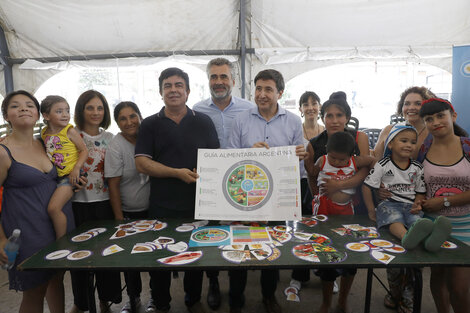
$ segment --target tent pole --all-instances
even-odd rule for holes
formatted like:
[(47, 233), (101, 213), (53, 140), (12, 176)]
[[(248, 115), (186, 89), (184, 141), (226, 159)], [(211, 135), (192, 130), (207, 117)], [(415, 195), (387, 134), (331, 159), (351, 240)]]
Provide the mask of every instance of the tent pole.
[(8, 61), (10, 56), (7, 42), (3, 27), (0, 24), (0, 62), (3, 66), (5, 85), (5, 87), (6, 95), (14, 90), (12, 64)]
[(241, 39), (240, 53), (241, 57), (241, 65), (240, 63), (241, 71), (241, 98), (245, 98), (246, 77), (245, 73), (246, 55), (246, 40), (245, 36), (246, 32), (245, 30), (246, 28), (245, 23), (246, 15), (246, 11), (245, 0), (240, 0), (240, 9), (239, 32)]

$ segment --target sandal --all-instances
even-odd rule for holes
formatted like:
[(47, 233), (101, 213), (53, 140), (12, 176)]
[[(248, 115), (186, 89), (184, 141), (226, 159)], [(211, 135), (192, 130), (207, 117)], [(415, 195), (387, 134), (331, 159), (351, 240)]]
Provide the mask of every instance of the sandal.
[(391, 309), (396, 309), (397, 307), (397, 303), (391, 295), (390, 293), (387, 293), (384, 298), (384, 306)]

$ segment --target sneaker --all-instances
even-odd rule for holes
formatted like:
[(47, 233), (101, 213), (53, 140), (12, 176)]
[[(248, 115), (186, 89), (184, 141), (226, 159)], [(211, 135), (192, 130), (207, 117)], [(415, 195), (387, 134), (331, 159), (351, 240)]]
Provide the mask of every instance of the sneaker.
[(339, 292), (339, 288), (336, 282), (337, 281), (334, 281), (333, 292), (335, 294), (337, 294)]
[(210, 279), (209, 284), (209, 288), (207, 296), (207, 302), (209, 306), (212, 310), (216, 310), (220, 307), (221, 301), (220, 290), (219, 283), (217, 278), (213, 279)]
[(302, 285), (300, 281), (293, 279), (291, 279), (289, 286), (292, 287), (296, 288), (299, 292), (300, 290)]
[(188, 306), (188, 311), (191, 313), (207, 313), (207, 312), (202, 305), (201, 302), (196, 302), (196, 303), (189, 307)]
[(415, 248), (426, 238), (430, 235), (433, 229), (433, 222), (426, 218), (421, 218), (414, 223), (408, 230), (402, 239), (402, 245), (405, 249), (410, 250)]
[[(129, 300), (120, 311), (122, 313), (128, 313), (132, 312), (131, 309), (131, 304)], [(138, 298), (135, 298), (135, 302), (136, 308), (137, 309), (140, 307), (141, 303), (140, 297), (136, 297)]]
[(439, 216), (434, 220), (432, 231), (428, 238), (425, 241), (425, 249), (432, 252), (436, 252), (440, 250), (441, 246), (447, 239), (450, 235), (452, 230), (452, 225), (450, 221), (447, 217), (443, 216)]
[(156, 312), (156, 307), (152, 298), (151, 297), (147, 304), (145, 311), (147, 313), (152, 313)]
[(280, 306), (277, 302), (276, 298), (274, 296), (270, 298), (263, 298), (263, 303), (265, 307), (267, 313), (282, 313), (282, 310)]

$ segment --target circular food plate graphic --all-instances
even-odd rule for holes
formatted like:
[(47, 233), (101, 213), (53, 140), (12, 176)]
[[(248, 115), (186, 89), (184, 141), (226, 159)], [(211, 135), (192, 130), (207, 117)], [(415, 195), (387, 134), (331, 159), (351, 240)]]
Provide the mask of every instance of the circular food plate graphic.
[(346, 248), (352, 251), (361, 252), (369, 251), (370, 247), (367, 245), (363, 243), (355, 242), (350, 243), (346, 244)]
[(214, 243), (221, 242), (229, 238), (230, 235), (228, 231), (222, 229), (216, 228), (206, 228), (194, 232), (191, 236), (191, 239), (196, 242), (201, 243), (205, 243), (210, 242)]
[(319, 221), (323, 222), (327, 220), (329, 218), (325, 215), (321, 214), (317, 215), (315, 215), (311, 217)]
[(273, 229), (274, 231), (283, 232), (288, 232), (292, 231), (292, 227), (285, 225), (276, 225), (278, 226), (274, 226)]
[(190, 225), (180, 225), (182, 226), (178, 226), (175, 230), (178, 232), (185, 232), (192, 231), (194, 228), (194, 226)]
[(89, 257), (92, 253), (91, 251), (87, 250), (81, 250), (69, 254), (67, 257), (68, 260), (80, 260)]
[(44, 257), (48, 260), (54, 260), (63, 258), (70, 254), (72, 252), (69, 250), (58, 250), (53, 252), (52, 252), (45, 256), (47, 257)]
[(376, 240), (370, 240), (370, 243), (375, 246), (377, 247), (384, 248), (390, 248), (394, 246), (395, 245), (391, 242), (386, 240), (378, 239), (374, 239)]
[(88, 233), (84, 233), (77, 235), (70, 239), (74, 242), (82, 242), (87, 240), (93, 237), (93, 235)]
[(223, 193), (227, 201), (234, 207), (243, 211), (253, 211), (263, 206), (271, 197), (273, 188), (273, 180), (271, 174), (265, 166), (258, 162), (251, 160), (245, 160), (237, 163), (227, 170), (224, 176), (223, 183)]
[(104, 228), (93, 228), (95, 229), (90, 229), (89, 232), (95, 232), (102, 233), (106, 231), (108, 229)]

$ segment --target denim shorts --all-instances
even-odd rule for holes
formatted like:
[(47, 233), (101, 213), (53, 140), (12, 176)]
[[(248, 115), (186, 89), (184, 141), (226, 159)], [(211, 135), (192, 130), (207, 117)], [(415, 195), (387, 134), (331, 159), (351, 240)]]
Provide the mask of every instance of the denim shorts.
[(378, 206), (376, 212), (376, 216), (377, 224), (379, 228), (389, 225), (393, 223), (401, 223), (408, 228), (410, 228), (412, 224), (423, 216), (423, 212), (422, 211), (417, 214), (410, 213), (411, 207), (412, 209), (412, 204), (408, 203), (394, 201), (388, 200), (383, 200)]
[(70, 184), (69, 175), (64, 175), (66, 176), (58, 177), (57, 180), (57, 187), (66, 186), (73, 186)]

